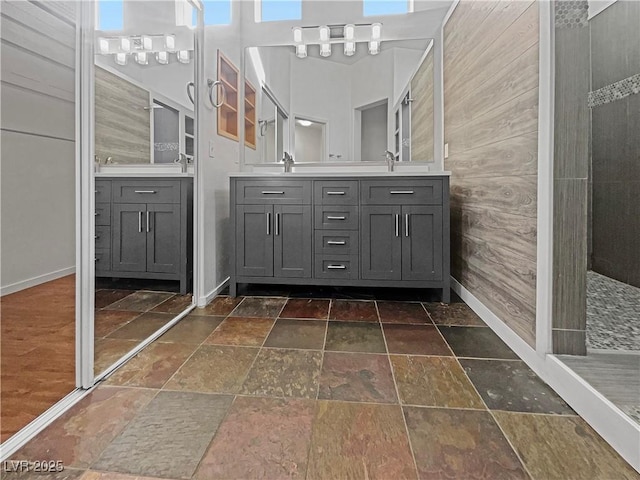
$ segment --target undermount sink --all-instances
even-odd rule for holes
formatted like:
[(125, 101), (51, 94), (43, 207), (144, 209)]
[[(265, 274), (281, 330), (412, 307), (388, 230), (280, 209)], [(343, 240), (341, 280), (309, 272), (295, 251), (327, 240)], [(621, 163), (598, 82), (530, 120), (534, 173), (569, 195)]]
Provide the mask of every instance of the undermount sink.
[(349, 163), (335, 164), (333, 163), (293, 164), (291, 172), (284, 173), (283, 164), (271, 164), (253, 165), (253, 173), (266, 174), (281, 174), (285, 175), (294, 174), (365, 174), (372, 173), (394, 175), (412, 173), (428, 173), (431, 167), (425, 163), (395, 163), (393, 172), (389, 172), (387, 164), (382, 162), (371, 162), (359, 163)]
[(192, 164), (187, 165), (186, 173), (183, 170), (183, 165), (175, 163), (177, 164), (102, 164), (97, 167), (96, 172), (103, 175), (116, 174), (143, 175), (159, 175), (194, 174), (194, 165)]

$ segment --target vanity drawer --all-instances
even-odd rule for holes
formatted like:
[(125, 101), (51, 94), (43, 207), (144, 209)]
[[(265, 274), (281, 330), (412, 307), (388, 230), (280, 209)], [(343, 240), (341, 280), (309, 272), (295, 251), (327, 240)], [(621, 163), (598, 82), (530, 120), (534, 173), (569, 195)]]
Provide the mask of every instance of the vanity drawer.
[(109, 203), (111, 200), (111, 181), (107, 180), (103, 180), (95, 179), (95, 202), (98, 203), (104, 202)]
[(180, 182), (169, 180), (137, 180), (133, 181), (125, 180), (112, 181), (113, 203), (158, 203), (171, 204), (180, 203)]
[(331, 255), (357, 255), (359, 250), (358, 234), (358, 230), (315, 230), (315, 245), (314, 249), (316, 254)]
[(315, 278), (328, 279), (338, 279), (353, 280), (358, 278), (358, 255), (315, 255)]
[(354, 180), (320, 180), (314, 182), (314, 200), (315, 204), (332, 205), (358, 205), (358, 181)]
[(412, 205), (416, 204), (427, 205), (436, 205), (442, 203), (442, 195), (443, 187), (441, 178), (427, 179), (415, 180), (411, 179), (385, 180), (366, 180), (361, 182), (361, 200), (363, 205)]
[(111, 227), (106, 225), (96, 225), (95, 232), (95, 250), (106, 249), (110, 248), (111, 242)]
[(347, 206), (315, 205), (315, 229), (335, 229), (358, 230), (358, 206)]
[(95, 212), (95, 226), (107, 226), (111, 224), (110, 219), (111, 221), (111, 203), (96, 203)]
[(95, 254), (95, 273), (98, 275), (104, 272), (111, 272), (111, 253), (110, 249), (96, 249)]
[(236, 183), (236, 204), (262, 204), (266, 203), (275, 204), (311, 204), (311, 181), (299, 180), (238, 180)]

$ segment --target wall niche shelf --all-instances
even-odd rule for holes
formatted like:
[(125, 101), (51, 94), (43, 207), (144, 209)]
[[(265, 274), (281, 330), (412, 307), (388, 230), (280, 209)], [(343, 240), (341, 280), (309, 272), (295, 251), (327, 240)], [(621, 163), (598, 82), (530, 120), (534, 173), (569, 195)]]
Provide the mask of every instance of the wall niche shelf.
[(255, 150), (256, 146), (256, 91), (252, 84), (249, 81), (245, 79), (244, 113), (245, 139), (245, 145)]
[(218, 88), (224, 88), (223, 101), (217, 112), (217, 131), (218, 135), (237, 141), (239, 140), (238, 123), (238, 98), (239, 70), (219, 49), (217, 53), (218, 78), (224, 86)]

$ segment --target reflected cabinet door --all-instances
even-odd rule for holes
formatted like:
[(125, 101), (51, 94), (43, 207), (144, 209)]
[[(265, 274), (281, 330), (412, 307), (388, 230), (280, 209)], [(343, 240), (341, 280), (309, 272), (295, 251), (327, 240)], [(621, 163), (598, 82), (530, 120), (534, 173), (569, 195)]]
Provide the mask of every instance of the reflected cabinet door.
[(146, 271), (146, 251), (147, 237), (145, 221), (146, 221), (147, 204), (114, 204), (113, 221), (114, 221), (113, 238), (113, 254), (112, 267), (113, 271), (132, 272), (142, 272)]
[(180, 268), (180, 235), (181, 231), (180, 226), (180, 204), (148, 204), (145, 216), (145, 229), (147, 232), (147, 271), (157, 273), (169, 273), (174, 274), (179, 272)]

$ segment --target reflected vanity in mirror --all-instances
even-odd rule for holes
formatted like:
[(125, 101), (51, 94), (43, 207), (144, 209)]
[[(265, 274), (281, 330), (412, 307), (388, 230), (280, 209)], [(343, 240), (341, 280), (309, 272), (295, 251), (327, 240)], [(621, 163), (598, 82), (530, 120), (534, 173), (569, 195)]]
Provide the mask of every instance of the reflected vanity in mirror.
[(97, 31), (95, 59), (95, 275), (95, 374), (99, 375), (192, 305), (193, 239), (193, 176), (195, 137), (194, 105), (191, 100), (194, 77), (194, 31), (186, 26), (176, 25), (175, 9), (171, 2), (125, 1), (124, 29), (117, 32)]
[[(385, 163), (385, 151), (392, 151), (397, 162), (419, 162), (428, 163), (434, 161), (433, 123), (433, 39), (399, 39), (382, 41), (377, 55), (370, 55), (365, 45), (358, 44), (354, 54), (347, 56), (338, 47), (328, 56), (321, 56), (318, 45), (308, 45), (306, 58), (296, 57), (296, 48), (291, 45), (247, 47), (245, 58), (245, 76), (253, 83), (264, 87), (257, 92), (263, 98), (257, 102), (260, 122), (259, 139), (255, 150), (245, 148), (245, 165), (279, 162), (283, 159), (281, 151), (273, 147), (274, 140), (284, 145), (284, 150), (293, 153), (296, 164), (303, 163), (371, 162)], [(275, 128), (273, 98), (289, 115), (281, 120), (283, 128)]]

